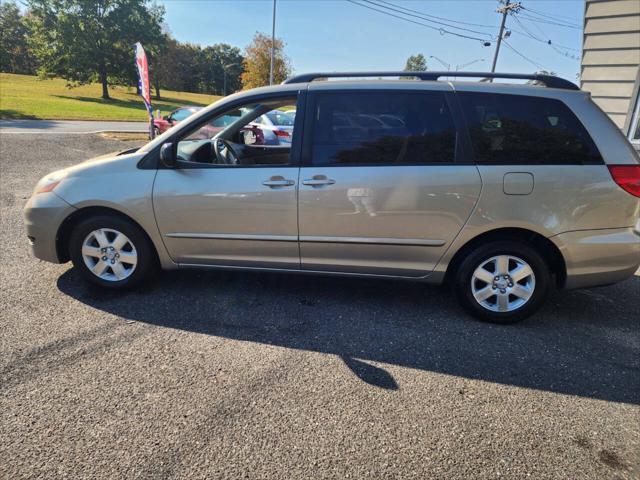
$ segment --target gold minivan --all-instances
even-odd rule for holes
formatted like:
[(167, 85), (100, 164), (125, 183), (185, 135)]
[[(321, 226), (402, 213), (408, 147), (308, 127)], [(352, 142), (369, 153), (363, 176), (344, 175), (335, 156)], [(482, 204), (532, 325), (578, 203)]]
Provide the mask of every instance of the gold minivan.
[[(97, 158), (46, 176), (38, 183), (25, 211), (27, 232), (35, 257), (52, 262), (71, 262), (87, 281), (111, 289), (135, 287), (157, 266), (167, 270), (180, 268), (241, 269), (405, 279), (435, 283), (448, 282), (468, 312), (481, 319), (507, 324), (527, 317), (539, 308), (551, 287), (578, 288), (614, 283), (632, 276), (640, 264), (640, 159), (625, 137), (589, 97), (570, 82), (553, 76), (455, 72), (459, 76), (530, 80), (529, 84), (439, 80), (449, 72), (369, 72), (301, 75), (282, 84), (230, 95), (195, 114), (141, 148)], [(296, 109), (294, 124), (287, 139), (265, 134), (256, 120), (274, 110)]]

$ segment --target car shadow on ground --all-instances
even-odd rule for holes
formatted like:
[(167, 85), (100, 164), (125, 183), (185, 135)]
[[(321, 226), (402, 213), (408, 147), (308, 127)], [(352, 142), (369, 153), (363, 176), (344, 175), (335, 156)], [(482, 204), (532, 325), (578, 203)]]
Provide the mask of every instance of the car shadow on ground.
[(164, 273), (140, 290), (126, 293), (108, 292), (85, 285), (71, 268), (58, 278), (60, 291), (92, 307), (127, 319), (154, 325), (228, 338), (337, 355), (354, 374), (367, 383), (390, 390), (399, 388), (393, 376), (377, 363), (390, 364), (460, 377), (617, 402), (640, 404), (640, 337), (636, 315), (640, 308), (640, 276), (617, 285), (591, 290), (554, 293), (545, 307), (533, 317), (517, 325), (503, 326), (478, 322), (463, 314), (449, 290), (411, 282), (236, 272), (181, 271)]

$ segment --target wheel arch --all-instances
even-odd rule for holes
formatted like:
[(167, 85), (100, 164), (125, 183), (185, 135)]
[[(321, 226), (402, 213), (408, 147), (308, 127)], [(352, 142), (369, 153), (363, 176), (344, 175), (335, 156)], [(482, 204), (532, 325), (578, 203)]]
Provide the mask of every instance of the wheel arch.
[(159, 265), (160, 261), (157, 247), (148, 233), (137, 221), (130, 216), (118, 210), (109, 207), (101, 206), (87, 206), (76, 210), (66, 217), (61, 224), (56, 235), (56, 252), (60, 262), (63, 263), (70, 261), (69, 242), (71, 233), (78, 224), (86, 219), (100, 215), (107, 215), (119, 217), (131, 222), (139, 228), (146, 237), (153, 249), (152, 253), (155, 260)]
[(532, 247), (542, 255), (555, 279), (555, 283), (559, 289), (565, 286), (567, 272), (565, 260), (559, 248), (550, 240), (541, 234), (534, 231), (522, 228), (507, 227), (505, 228), (499, 228), (484, 232), (469, 240), (458, 250), (448, 264), (445, 276), (445, 282), (449, 283), (458, 267), (467, 254), (480, 245), (494, 241), (499, 241), (510, 240), (524, 243)]

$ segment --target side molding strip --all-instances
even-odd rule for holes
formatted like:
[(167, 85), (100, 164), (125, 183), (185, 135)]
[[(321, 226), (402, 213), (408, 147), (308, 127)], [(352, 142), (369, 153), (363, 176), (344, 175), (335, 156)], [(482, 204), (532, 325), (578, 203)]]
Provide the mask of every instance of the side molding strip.
[(316, 236), (300, 236), (300, 242), (321, 243), (350, 243), (363, 244), (386, 245), (422, 246), (443, 246), (446, 242), (443, 240), (421, 239), (405, 238), (362, 237), (338, 237)]
[(406, 238), (363, 237), (353, 237), (311, 236), (295, 236), (281, 235), (237, 234), (218, 234), (196, 233), (166, 233), (165, 237), (176, 238), (207, 239), (234, 240), (295, 242), (326, 243), (360, 244), (381, 245), (416, 246), (426, 246), (439, 247), (445, 245), (446, 241), (442, 240)]
[(290, 236), (284, 235), (274, 235), (230, 234), (218, 234), (196, 233), (166, 233), (165, 237), (178, 238), (207, 239), (236, 240), (261, 241), (273, 241), (296, 242), (298, 241), (298, 237), (294, 235)]

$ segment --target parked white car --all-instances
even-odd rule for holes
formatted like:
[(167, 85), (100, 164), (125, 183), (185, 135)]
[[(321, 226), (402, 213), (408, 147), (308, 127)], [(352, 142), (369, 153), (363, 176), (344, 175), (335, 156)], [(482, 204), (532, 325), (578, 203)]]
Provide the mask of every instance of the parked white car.
[(292, 117), (289, 113), (281, 110), (273, 110), (261, 116), (252, 123), (260, 128), (264, 135), (264, 145), (290, 145), (292, 140), (295, 116)]

